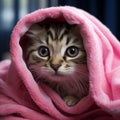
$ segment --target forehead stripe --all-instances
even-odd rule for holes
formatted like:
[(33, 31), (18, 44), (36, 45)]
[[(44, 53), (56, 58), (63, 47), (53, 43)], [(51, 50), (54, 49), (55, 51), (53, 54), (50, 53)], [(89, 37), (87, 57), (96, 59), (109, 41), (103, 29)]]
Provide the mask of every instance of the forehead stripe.
[(68, 45), (70, 41), (69, 37), (67, 37), (66, 44), (67, 45)]
[[(66, 29), (61, 35), (59, 38), (61, 39), (59, 40), (62, 40), (64, 36), (68, 34), (68, 31)], [(62, 31), (61, 30), (61, 32), (62, 32)]]
[(50, 36), (53, 41), (54, 38), (52, 32), (50, 30), (47, 32), (48, 36)]

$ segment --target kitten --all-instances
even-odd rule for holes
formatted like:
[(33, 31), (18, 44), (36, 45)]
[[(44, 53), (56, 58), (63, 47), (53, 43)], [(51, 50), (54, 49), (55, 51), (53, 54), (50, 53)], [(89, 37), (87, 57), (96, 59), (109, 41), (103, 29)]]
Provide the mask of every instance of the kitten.
[(88, 95), (89, 87), (88, 76), (88, 72), (86, 60), (86, 53), (84, 47), (82, 38), (79, 32), (80, 31), (78, 25), (69, 25), (69, 24), (65, 22), (59, 23), (61, 22), (53, 22), (44, 24), (37, 23), (32, 25), (30, 28), (22, 38), (21, 46), (23, 47), (24, 59), (29, 69), (33, 75), (37, 83), (38, 82), (43, 82), (57, 92), (66, 103), (68, 106), (72, 106), (76, 104), (84, 97)]

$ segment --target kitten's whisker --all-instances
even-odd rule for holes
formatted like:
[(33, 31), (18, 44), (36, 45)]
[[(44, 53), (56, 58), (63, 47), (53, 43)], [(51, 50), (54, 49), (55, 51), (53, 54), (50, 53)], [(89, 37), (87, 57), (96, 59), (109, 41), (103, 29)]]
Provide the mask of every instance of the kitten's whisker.
[(80, 71), (75, 71), (75, 73), (79, 75), (83, 75), (88, 76), (88, 72)]

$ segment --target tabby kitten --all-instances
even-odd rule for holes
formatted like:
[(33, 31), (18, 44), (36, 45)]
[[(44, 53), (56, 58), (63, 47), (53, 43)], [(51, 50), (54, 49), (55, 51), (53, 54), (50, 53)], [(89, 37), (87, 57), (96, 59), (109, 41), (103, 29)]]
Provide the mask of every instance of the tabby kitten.
[(49, 86), (50, 87), (58, 93), (68, 106), (72, 106), (76, 104), (84, 97), (88, 95), (89, 88), (88, 75), (88, 71), (86, 61), (86, 53), (83, 45), (83, 41), (81, 36), (79, 32), (79, 29), (77, 25), (70, 25), (66, 22), (62, 23), (58, 22), (50, 22), (52, 23), (41, 24), (39, 23), (33, 24), (23, 37), (22, 40), (23, 38), (21, 45), (22, 47), (24, 43), (23, 52), (25, 61), (29, 69), (33, 75), (37, 83), (38, 82), (42, 82)]

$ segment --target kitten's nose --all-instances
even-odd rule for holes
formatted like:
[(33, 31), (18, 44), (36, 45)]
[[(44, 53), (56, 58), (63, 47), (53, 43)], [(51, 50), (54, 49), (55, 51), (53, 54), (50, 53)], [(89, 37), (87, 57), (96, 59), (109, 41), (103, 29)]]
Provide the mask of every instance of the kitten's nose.
[(57, 72), (59, 67), (62, 65), (58, 64), (51, 63), (51, 67), (53, 68), (55, 72)]

